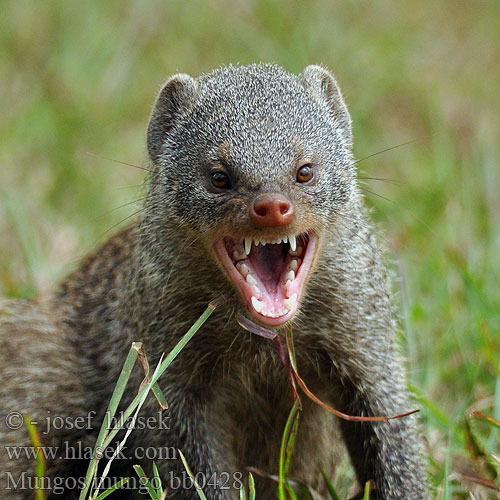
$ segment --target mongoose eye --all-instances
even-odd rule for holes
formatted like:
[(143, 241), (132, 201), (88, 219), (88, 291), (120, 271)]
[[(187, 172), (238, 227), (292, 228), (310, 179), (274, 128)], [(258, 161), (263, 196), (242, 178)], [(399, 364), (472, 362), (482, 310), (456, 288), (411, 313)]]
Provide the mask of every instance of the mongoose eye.
[(231, 188), (231, 182), (228, 175), (223, 172), (217, 171), (216, 172), (212, 172), (210, 176), (210, 180), (213, 187), (217, 189), (227, 189)]
[(301, 183), (305, 183), (309, 182), (313, 179), (314, 175), (314, 173), (312, 168), (309, 164), (305, 164), (307, 165), (304, 165), (300, 168), (299, 169), (297, 173), (297, 181)]

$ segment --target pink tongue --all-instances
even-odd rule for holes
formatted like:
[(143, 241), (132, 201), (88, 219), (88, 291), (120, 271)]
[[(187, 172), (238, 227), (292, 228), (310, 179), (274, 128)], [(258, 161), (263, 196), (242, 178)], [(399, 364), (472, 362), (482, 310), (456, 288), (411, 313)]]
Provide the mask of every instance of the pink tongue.
[(268, 292), (276, 292), (283, 269), (284, 263), (284, 256), (282, 244), (268, 244), (264, 246), (252, 246), (251, 252), (249, 256), (250, 261), (254, 269)]

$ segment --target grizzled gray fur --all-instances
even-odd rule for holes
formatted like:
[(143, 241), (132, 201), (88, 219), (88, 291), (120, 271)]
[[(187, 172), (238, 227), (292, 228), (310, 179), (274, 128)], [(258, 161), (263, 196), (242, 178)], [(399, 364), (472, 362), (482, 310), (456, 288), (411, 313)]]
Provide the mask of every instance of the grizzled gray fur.
[[(30, 446), (26, 427), (8, 428), (5, 422), (9, 412), (20, 412), (43, 424), (48, 415), (74, 418), (96, 412), (91, 428), (77, 430), (66, 427), (40, 435), (44, 446), (91, 446), (131, 342), (142, 341), (152, 365), (175, 345), (212, 299), (231, 292), (237, 299), (218, 308), (159, 381), (167, 400), (168, 429), (135, 429), (127, 445), (128, 460), (116, 460), (115, 477), (134, 476), (129, 465), (141, 462), (149, 475), (153, 461), (136, 456), (137, 447), (182, 449), (193, 471), (205, 474), (208, 500), (236, 500), (239, 472), (246, 478), (249, 466), (276, 476), (282, 429), (293, 402), (287, 376), (271, 343), (240, 328), (233, 317), (237, 312), (272, 327), (298, 302), (297, 312), (291, 317), (300, 374), (312, 391), (335, 408), (352, 415), (395, 415), (414, 409), (406, 394), (402, 363), (391, 347), (395, 327), (387, 274), (356, 182), (350, 117), (333, 76), (320, 66), (310, 66), (298, 77), (270, 64), (223, 68), (195, 79), (182, 73), (171, 78), (161, 90), (149, 123), (147, 142), (152, 168), (146, 203), (139, 219), (90, 255), (53, 295), (39, 302), (0, 301), (0, 499), (21, 500), (34, 498), (27, 479), (33, 476), (34, 461), (29, 457), (9, 458), (4, 446)], [(415, 416), (386, 422), (356, 423), (338, 420), (303, 397), (304, 407), (290, 476), (317, 486), (320, 467), (327, 467), (335, 445), (334, 423), (339, 427), (361, 486), (370, 479), (377, 485), (372, 498), (420, 500), (427, 497)], [(228, 269), (242, 264), (231, 256), (232, 244), (241, 254), (244, 240), (277, 240), (294, 234), (303, 245), (304, 277), (297, 298), (288, 297), (280, 285), (259, 285), (262, 301), (251, 302), (245, 291), (254, 290), (243, 278), (231, 278)], [(167, 498), (182, 500), (197, 498), (192, 489), (176, 488), (173, 479), (184, 471), (178, 458), (155, 460), (169, 490)], [(254, 241), (248, 259), (261, 274), (258, 259), (267, 254), (278, 262), (291, 263), (293, 244), (288, 242), (257, 246)], [(87, 460), (47, 460), (49, 478), (83, 477)], [(276, 498), (276, 485), (272, 480), (258, 477), (257, 494), (259, 500)], [(49, 498), (76, 498), (78, 491), (70, 486), (47, 492)], [(143, 415), (158, 415), (158, 405), (152, 396), (143, 407)], [(136, 388), (144, 376), (138, 367), (132, 376)], [(132, 498), (130, 491), (124, 490), (109, 498)], [(226, 268), (220, 253), (227, 252)], [(263, 210), (256, 200), (268, 203)]]

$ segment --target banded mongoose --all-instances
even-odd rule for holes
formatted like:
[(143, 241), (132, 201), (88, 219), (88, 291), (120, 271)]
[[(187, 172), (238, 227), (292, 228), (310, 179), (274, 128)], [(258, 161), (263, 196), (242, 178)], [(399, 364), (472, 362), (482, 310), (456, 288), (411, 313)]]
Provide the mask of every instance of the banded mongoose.
[[(42, 423), (49, 415), (67, 418), (97, 414), (90, 429), (71, 429), (69, 424), (39, 435), (44, 446), (61, 447), (93, 442), (124, 359), (133, 341), (142, 341), (151, 364), (170, 351), (212, 299), (231, 293), (238, 298), (218, 308), (162, 377), (160, 385), (168, 402), (168, 429), (135, 429), (127, 445), (128, 456), (151, 474), (152, 460), (140, 460), (136, 449), (169, 447), (182, 450), (192, 470), (206, 477), (205, 494), (209, 500), (238, 499), (234, 477), (247, 477), (248, 467), (276, 476), (282, 431), (293, 402), (287, 375), (272, 344), (240, 328), (234, 319), (237, 312), (266, 327), (277, 328), (291, 321), (299, 372), (314, 393), (335, 408), (351, 415), (397, 415), (412, 409), (405, 387), (402, 364), (392, 345), (396, 325), (388, 275), (358, 187), (352, 151), (351, 119), (334, 77), (323, 67), (309, 65), (299, 77), (273, 65), (257, 65), (224, 67), (196, 78), (181, 73), (170, 78), (159, 92), (146, 134), (151, 170), (145, 205), (137, 220), (87, 257), (51, 296), (39, 301), (4, 301), (0, 303), (1, 499), (20, 500), (34, 497), (26, 477), (34, 475), (32, 458), (8, 458), (5, 446), (31, 446), (26, 427), (5, 426), (7, 413), (17, 411)], [(387, 422), (337, 422), (361, 486), (371, 479), (377, 487), (371, 498), (390, 500), (419, 500), (427, 497), (416, 419), (412, 416)], [(334, 419), (325, 410), (303, 399), (303, 410), (290, 476), (314, 485), (335, 444)], [(197, 499), (194, 490), (175, 486), (173, 479), (185, 471), (178, 457), (156, 461), (171, 499)], [(86, 471), (87, 457), (46, 461), (48, 478), (81, 478)], [(257, 499), (276, 499), (276, 482), (257, 476)], [(60, 480), (61, 486), (46, 498), (76, 498), (79, 490)], [(158, 403), (150, 396), (142, 410), (145, 415), (158, 415)], [(132, 498), (131, 491), (123, 489), (110, 498)], [(144, 375), (138, 368), (133, 380), (137, 388)], [(126, 469), (130, 462), (115, 460)], [(129, 468), (119, 474), (134, 476)]]

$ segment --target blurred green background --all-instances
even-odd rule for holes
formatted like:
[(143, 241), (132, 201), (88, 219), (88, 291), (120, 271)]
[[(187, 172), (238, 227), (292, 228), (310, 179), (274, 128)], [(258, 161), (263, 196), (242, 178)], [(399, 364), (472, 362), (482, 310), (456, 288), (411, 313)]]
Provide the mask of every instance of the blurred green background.
[[(0, 5), (0, 296), (32, 297), (50, 290), (87, 252), (115, 231), (115, 225), (139, 209), (134, 201), (141, 197), (144, 172), (107, 159), (146, 166), (145, 130), (151, 106), (162, 82), (174, 72), (201, 73), (226, 63), (275, 62), (298, 74), (309, 63), (323, 63), (336, 74), (353, 117), (356, 157), (360, 159), (399, 145), (403, 145), (360, 161), (359, 176), (393, 259), (398, 281), (403, 331), (402, 345), (409, 357), (409, 381), (419, 399), (431, 461), (429, 467), (436, 498), (465, 498), (462, 471), (482, 473), (482, 461), (469, 451), (463, 411), (471, 404), (500, 419), (499, 331), (500, 325), (500, 4), (499, 0), (467, 1), (278, 1), (274, 0), (168, 1), (2, 1)], [(486, 453), (499, 452), (498, 433), (489, 428), (478, 431)]]

